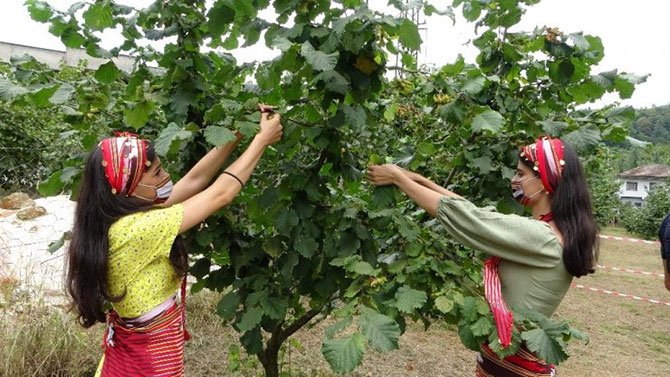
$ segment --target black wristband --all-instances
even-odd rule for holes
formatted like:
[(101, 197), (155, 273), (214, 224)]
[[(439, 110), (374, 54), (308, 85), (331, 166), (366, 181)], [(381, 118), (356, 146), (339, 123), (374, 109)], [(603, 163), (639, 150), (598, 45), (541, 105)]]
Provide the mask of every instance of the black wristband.
[(234, 178), (234, 179), (238, 181), (242, 188), (244, 185), (244, 183), (235, 175), (229, 172), (225, 171), (223, 171), (223, 174), (226, 174)]

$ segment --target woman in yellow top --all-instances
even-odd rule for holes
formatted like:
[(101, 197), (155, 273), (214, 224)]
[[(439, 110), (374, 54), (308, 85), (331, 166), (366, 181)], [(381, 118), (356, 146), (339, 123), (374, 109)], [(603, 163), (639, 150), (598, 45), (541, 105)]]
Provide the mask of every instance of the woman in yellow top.
[[(178, 236), (232, 202), (252, 173), (267, 146), (279, 141), (283, 133), (280, 118), (270, 107), (260, 106), (261, 113), (260, 130), (248, 147), (214, 182), (210, 183), (239, 142), (239, 138), (235, 141), (210, 151), (174, 186), (150, 143), (129, 134), (103, 139), (87, 158), (80, 187), (72, 238), (68, 251), (68, 267), (66, 284), (81, 325), (88, 328), (98, 322), (108, 323), (103, 341), (105, 352), (96, 375), (105, 376), (180, 376), (184, 374), (183, 355), (185, 338), (183, 298), (188, 261), (186, 252)], [(182, 285), (181, 301), (176, 294), (181, 281)], [(110, 303), (112, 309), (105, 312)]]

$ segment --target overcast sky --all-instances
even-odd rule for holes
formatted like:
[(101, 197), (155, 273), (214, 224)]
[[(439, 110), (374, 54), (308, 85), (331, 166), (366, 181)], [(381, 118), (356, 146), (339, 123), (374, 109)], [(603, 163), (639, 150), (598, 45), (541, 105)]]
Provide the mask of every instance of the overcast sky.
[[(640, 107), (658, 106), (670, 103), (670, 35), (666, 27), (670, 10), (670, 0), (641, 0), (633, 1), (611, 0), (543, 0), (538, 4), (531, 7), (515, 30), (532, 30), (536, 26), (545, 26), (557, 27), (565, 33), (581, 31), (601, 37), (605, 48), (605, 57), (594, 71), (606, 71), (616, 68), (621, 72), (634, 73), (640, 75), (651, 74), (646, 83), (638, 86), (632, 98), (621, 103)], [(426, 20), (426, 30), (422, 32), (424, 48), (419, 57), (420, 63), (430, 63), (439, 66), (453, 61), (459, 53), (465, 56), (466, 61), (473, 62), (477, 51), (469, 42), (474, 37), (473, 26), (459, 17), (455, 26), (447, 17), (434, 16)], [(24, 0), (2, 0), (0, 11), (0, 41), (60, 50), (65, 50), (59, 39), (49, 34), (47, 25), (32, 21), (23, 5)], [(243, 61), (266, 59), (274, 54), (263, 49), (260, 44), (256, 47), (234, 52), (238, 60)], [(119, 37), (113, 32), (106, 32), (103, 36), (103, 46), (109, 48), (119, 44)], [(117, 0), (118, 3), (131, 5), (140, 8), (150, 4), (154, 0)], [(49, 0), (50, 4), (59, 9), (66, 9), (77, 0)], [(384, 7), (388, 0), (370, 0), (371, 7), (379, 9)], [(605, 104), (618, 99), (615, 94), (606, 98)], [(432, 4), (447, 3), (452, 1), (433, 0)]]

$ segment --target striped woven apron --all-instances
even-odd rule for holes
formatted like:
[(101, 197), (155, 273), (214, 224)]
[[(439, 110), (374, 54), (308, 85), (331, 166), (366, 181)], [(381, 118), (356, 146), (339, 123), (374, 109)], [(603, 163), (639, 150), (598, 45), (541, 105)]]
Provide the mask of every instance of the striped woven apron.
[(111, 310), (107, 316), (107, 328), (103, 336), (104, 360), (101, 373), (101, 377), (117, 377), (140, 376), (165, 377), (184, 376), (184, 343), (191, 337), (185, 329), (185, 278), (181, 288), (181, 300), (172, 299), (167, 308), (163, 311), (147, 321), (127, 320), (121, 319), (115, 311)]

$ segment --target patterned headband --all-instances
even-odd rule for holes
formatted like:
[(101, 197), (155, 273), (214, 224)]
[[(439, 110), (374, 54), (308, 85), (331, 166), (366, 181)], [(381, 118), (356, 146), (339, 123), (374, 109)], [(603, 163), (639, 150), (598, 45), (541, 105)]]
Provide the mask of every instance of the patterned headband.
[(116, 133), (116, 137), (103, 139), (98, 145), (101, 149), (103, 158), (102, 165), (104, 167), (107, 180), (112, 188), (112, 193), (122, 195), (128, 196), (134, 191), (142, 177), (145, 166), (150, 166), (151, 161), (147, 161), (147, 142), (133, 134), (126, 132)]
[(545, 190), (549, 193), (554, 193), (560, 180), (565, 163), (563, 159), (563, 144), (560, 139), (554, 139), (548, 137), (541, 137), (533, 144), (521, 148), (522, 151), (520, 156), (526, 160), (534, 164), (533, 169), (538, 172)]

